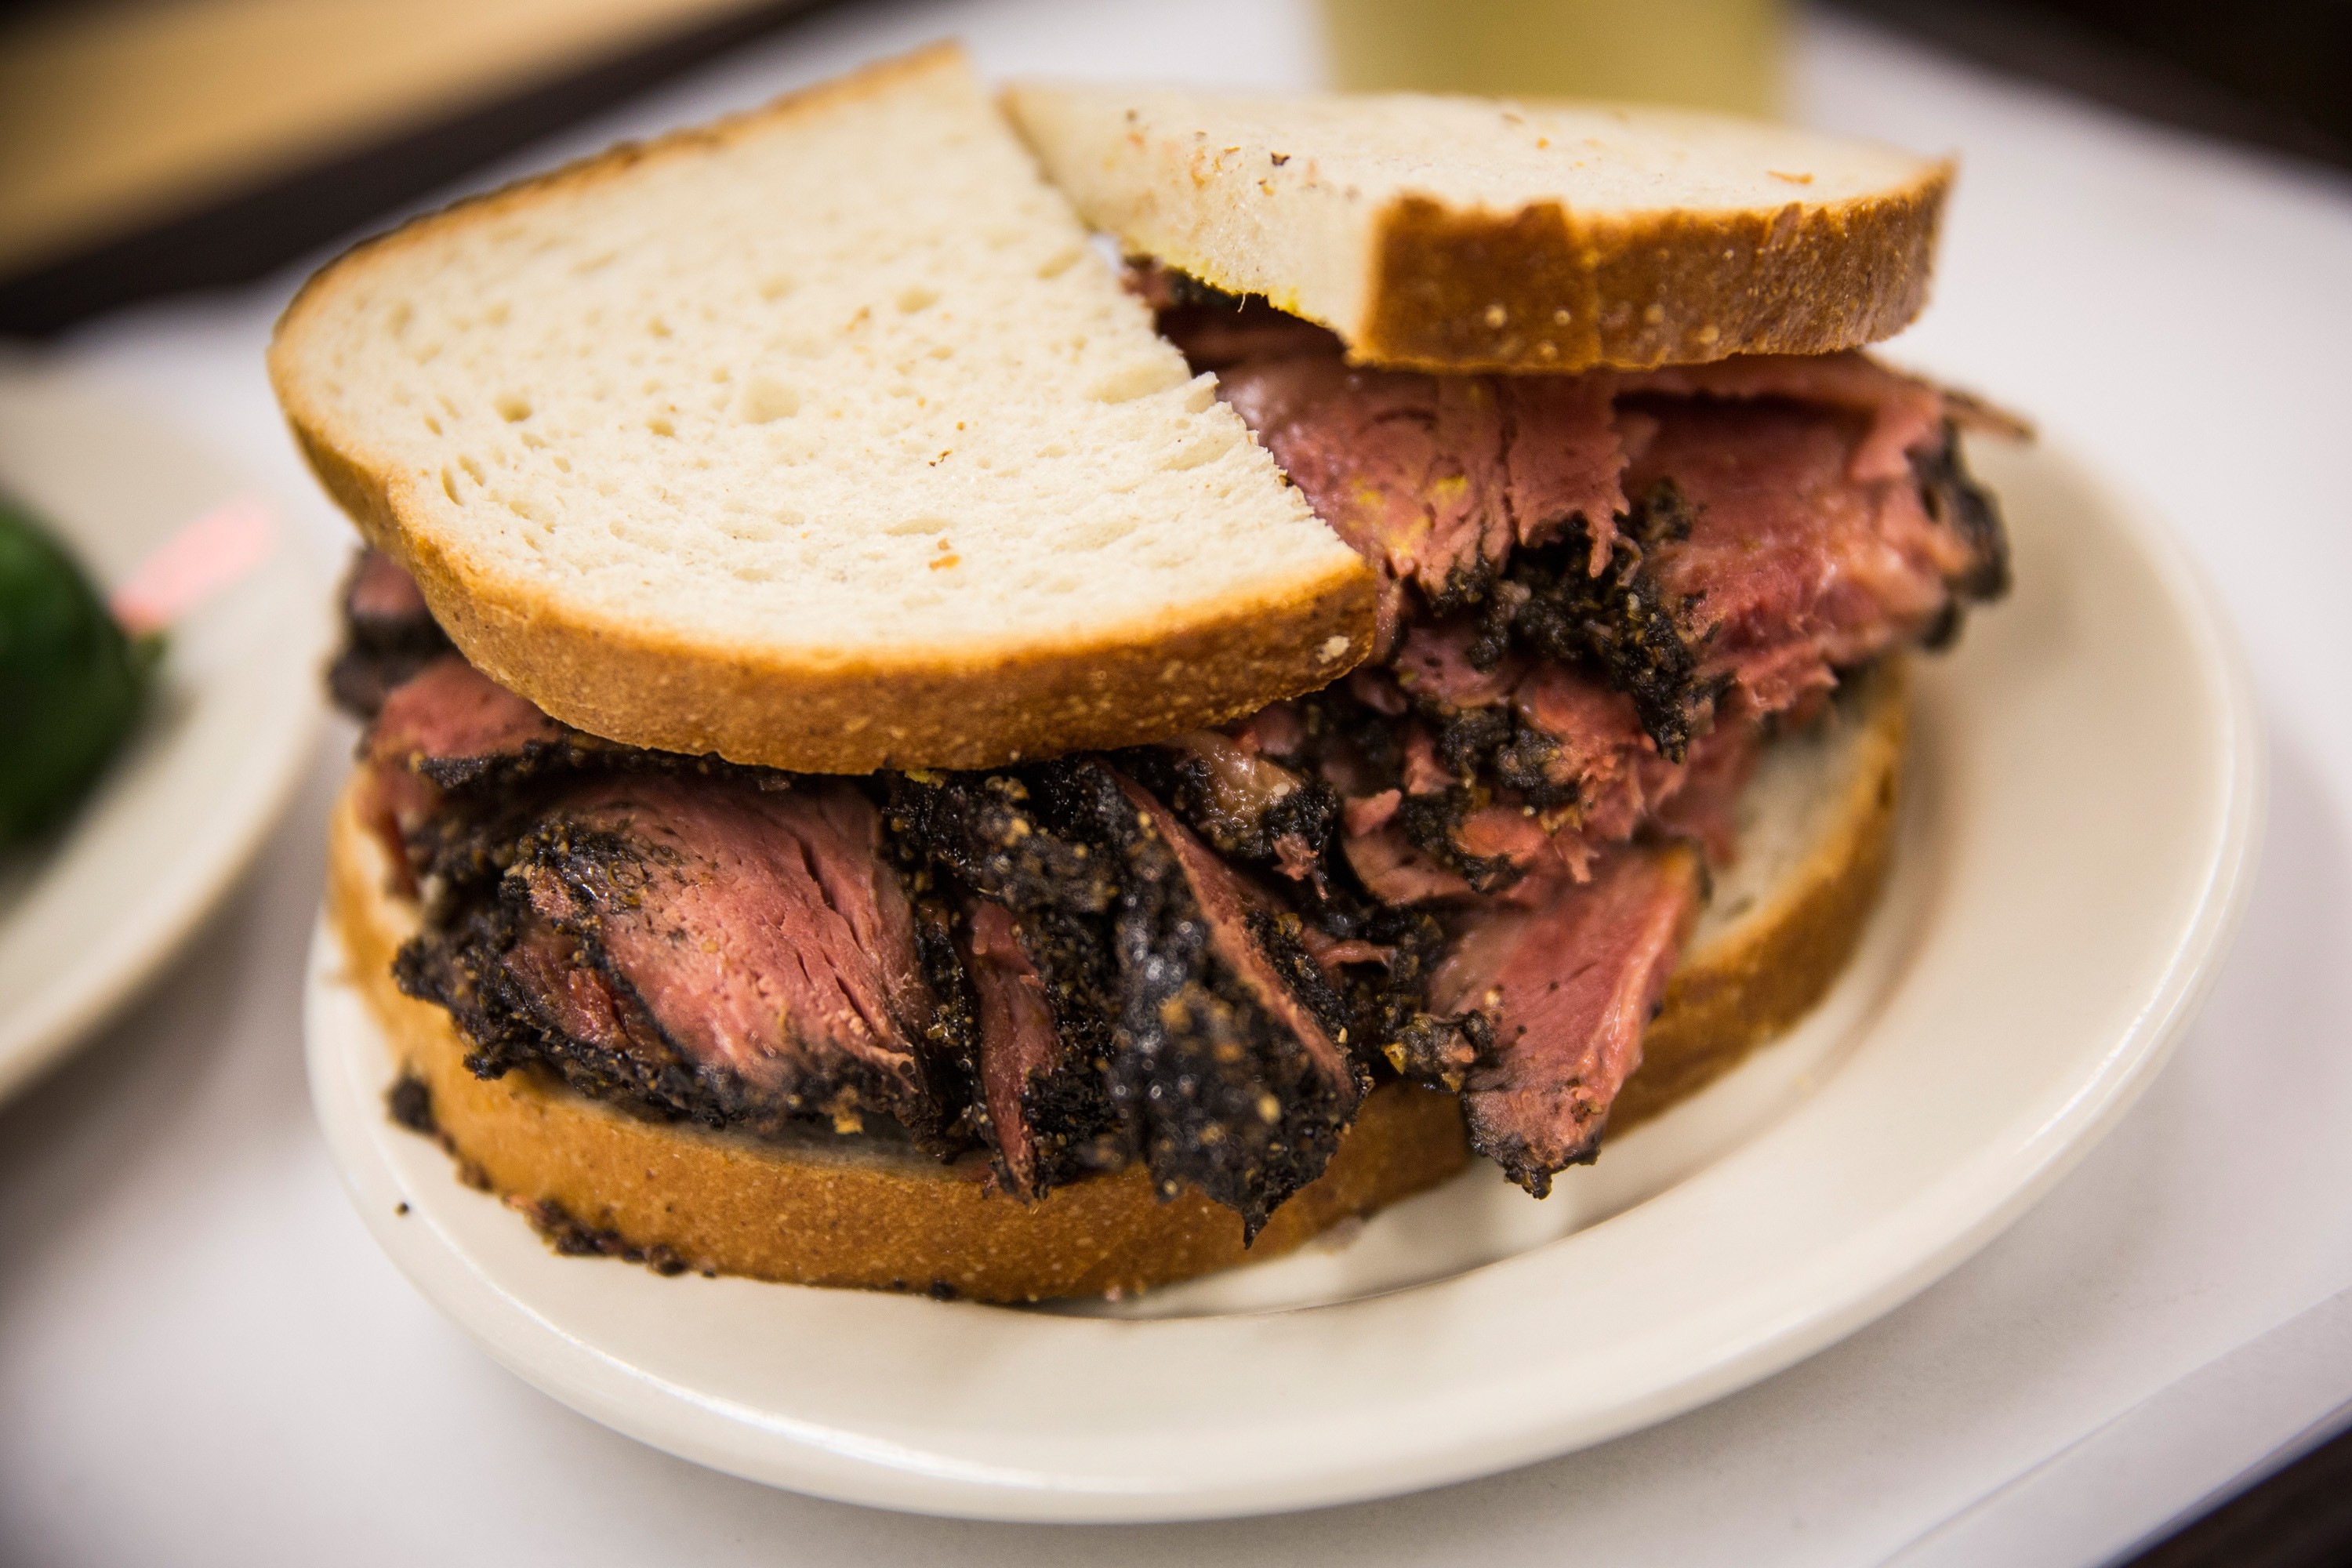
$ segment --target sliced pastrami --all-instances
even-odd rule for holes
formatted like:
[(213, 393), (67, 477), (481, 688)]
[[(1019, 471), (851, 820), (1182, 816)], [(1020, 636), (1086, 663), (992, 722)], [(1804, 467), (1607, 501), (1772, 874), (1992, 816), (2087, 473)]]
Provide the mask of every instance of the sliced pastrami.
[(598, 778), (567, 794), (517, 846), (505, 900), (521, 916), (570, 938), (618, 993), (628, 996), (667, 1044), (756, 1123), (823, 1117), (849, 1131), (873, 1111), (887, 1114), (920, 1136), (938, 1134), (947, 1123), (921, 1047), (937, 1005), (918, 949), (914, 906), (881, 853), (875, 809), (847, 784), (811, 782), (786, 791), (761, 791), (738, 783), (649, 775)]
[(1611, 556), (1615, 517), (1626, 508), (1620, 479), (1626, 459), (1612, 414), (1612, 384), (1608, 377), (1503, 377), (1424, 374), (1355, 368), (1328, 353), (1260, 359), (1223, 369), (1220, 389), (1323, 519), (1383, 574), (1387, 585), (1376, 658), (1392, 647), (1403, 616), (1402, 587), (1409, 582), (1440, 612), (1480, 600), (1512, 545), (1541, 545), (1577, 531), (1595, 574)]
[(362, 744), (365, 756), (377, 768), (410, 770), (443, 789), (456, 789), (530, 770), (550, 754), (606, 745), (555, 721), (528, 700), (504, 689), (452, 652), (435, 659), (386, 697)]
[[(1077, 759), (985, 774), (907, 773), (890, 781), (889, 830), (936, 875), (1007, 909), (1061, 1037), (1063, 1068), (1043, 1078), (1024, 1070), (1025, 1123), (1042, 1155), (1041, 1091), (1086, 1085), (1090, 1066), (1107, 1088), (1124, 1137), (1115, 1152), (1140, 1154), (1164, 1194), (1189, 1184), (1239, 1212), (1252, 1236), (1275, 1206), (1321, 1171), (1364, 1086), (1346, 1043), (1347, 1006), (1306, 947), (1301, 922), (1199, 838), (1143, 786), (1097, 761)], [(1008, 1086), (983, 1040), (982, 1079), (1003, 1102)], [(974, 952), (975, 983), (988, 965)], [(1098, 1139), (1086, 1163), (1100, 1163)]]
[(1507, 700), (1527, 668), (1525, 659), (1510, 657), (1481, 658), (1481, 629), (1475, 620), (1459, 618), (1447, 622), (1415, 625), (1406, 631), (1392, 661), (1391, 675), (1408, 700), (1425, 707), (1451, 710), (1489, 707)]
[(1328, 785), (1266, 755), (1253, 731), (1234, 735), (1203, 730), (1121, 754), (1120, 763), (1220, 852), (1297, 881), (1309, 881), (1317, 873), (1338, 812), (1337, 797)]
[(1352, 833), (1343, 841), (1342, 851), (1351, 869), (1370, 895), (1382, 902), (1400, 905), (1470, 894), (1473, 890), (1465, 878), (1441, 858), (1418, 846), (1403, 826), (1392, 820), (1394, 805), (1401, 799), (1401, 792), (1390, 791), (1368, 799), (1370, 805), (1390, 804), (1391, 820), (1370, 820), (1363, 831)]
[(691, 755), (651, 750), (611, 742), (562, 723), (450, 652), (431, 661), (387, 697), (362, 742), (362, 755), (380, 768), (407, 770), (456, 796), (512, 795), (519, 786), (545, 784), (577, 772), (651, 771), (698, 774), (773, 785), (786, 776), (769, 769), (732, 764), (715, 755)]
[(1835, 683), (1835, 669), (1865, 662), (1933, 626), (1951, 601), (1950, 583), (1969, 578), (1979, 563), (1973, 542), (1931, 517), (1907, 465), (1898, 478), (1856, 479), (1869, 431), (1850, 419), (1793, 403), (1688, 400), (1656, 409), (1657, 432), (1628, 473), (1633, 487), (1672, 481), (1692, 508), (1691, 526), (1652, 550), (1642, 573), (1675, 607), (1686, 643), (1700, 650), (1699, 679), (1733, 683), (1752, 710), (1770, 714)]
[(1930, 647), (1943, 645), (1956, 634), (1963, 599), (1988, 600), (2002, 596), (2011, 585), (2009, 546), (2005, 529), (1992, 495), (1976, 482), (1961, 459), (1957, 419), (1947, 425), (1939, 443), (1910, 452), (1912, 465), (1923, 504), (1931, 519), (1960, 538), (1970, 564), (1950, 581), (1955, 595), (1944, 617), (1923, 639)]
[(1130, 1152), (1107, 1088), (1107, 1062), (1086, 1047), (1103, 1032), (1079, 1027), (1066, 1033), (1056, 1022), (1055, 989), (1032, 956), (1019, 920), (1001, 904), (974, 899), (968, 910), (964, 959), (977, 998), (979, 1088), (1007, 1185), (1024, 1199), (1034, 1200), (1076, 1175), (1125, 1163)]
[(1340, 1092), (1352, 1096), (1355, 1074), (1346, 1052), (1308, 999), (1300, 996), (1256, 929), (1259, 916), (1270, 916), (1270, 902), (1247, 886), (1242, 877), (1177, 821), (1171, 811), (1133, 781), (1120, 778), (1120, 785), (1150, 834), (1156, 835), (1173, 853), (1175, 864), (1206, 926), (1210, 952), (1232, 970), (1256, 1002), (1293, 1035), (1315, 1066)]
[(1380, 574), (1383, 583), (1375, 657), (1393, 647), (1405, 613), (1404, 584), (1412, 584), (1434, 604), (1476, 597), (1513, 542), (1512, 519), (1500, 496), (1505, 485), (1505, 424), (1501, 402), (1490, 380), (1362, 370), (1329, 356), (1258, 362), (1237, 366), (1221, 376), (1221, 394), (1242, 416), (1318, 513)]
[(1533, 1195), (1546, 1196), (1554, 1173), (1592, 1158), (1613, 1099), (1640, 1061), (1642, 1032), (1661, 994), (1698, 900), (1697, 862), (1689, 853), (1621, 850), (1604, 857), (1587, 883), (1557, 883), (1549, 900), (1534, 908), (1489, 905), (1463, 915), (1454, 947), (1430, 979), (1432, 1014), (1477, 1013), (1491, 1037), (1464, 1081), (1464, 1103), (1474, 1148), (1490, 1156)]
[(347, 578), (342, 597), (343, 645), (329, 671), (329, 688), (338, 705), (357, 718), (372, 720), (390, 692), (435, 658), (452, 650), (450, 643), (432, 616), (414, 579), (390, 555), (367, 549), (357, 556)]
[[(1491, 708), (1513, 650), (1589, 666), (1627, 694), (1664, 757), (1678, 761), (1727, 692), (1758, 716), (1778, 711), (1903, 641), (1949, 637), (1961, 598), (1991, 596), (2006, 584), (2005, 543), (1996, 512), (1959, 464), (1954, 422), (2002, 423), (1973, 404), (1856, 354), (1749, 357), (1642, 373), (1558, 377), (1444, 376), (1352, 368), (1336, 354), (1280, 350), (1223, 368), (1221, 389), (1324, 519), (1383, 576), (1375, 656), (1464, 710)], [(1440, 616), (1476, 608), (1480, 629), (1457, 659), (1433, 668), (1414, 622), (1422, 606)]]
[[(1572, 784), (1576, 792), (1575, 830), (1590, 843), (1626, 840), (1703, 783), (1711, 795), (1744, 781), (1760, 742), (1754, 720), (1744, 713), (1720, 718), (1688, 744), (1682, 761), (1671, 761), (1660, 755), (1654, 739), (1643, 731), (1629, 700), (1580, 669), (1551, 663), (1538, 663), (1515, 689), (1511, 699), (1524, 733), (1543, 737), (1545, 776)], [(1723, 840), (1709, 828), (1704, 836), (1713, 859)], [(1701, 822), (1706, 808), (1696, 807), (1685, 826)]]
[[(1189, 1184), (1239, 1212), (1252, 1237), (1276, 1206), (1322, 1172), (1369, 1082), (1347, 1047), (1344, 1003), (1306, 948), (1296, 916), (1284, 916), (1137, 783), (1103, 771), (1127, 809), (1120, 847), (1128, 869), (1115, 931), (1122, 983), (1122, 1049), (1111, 1059), (1113, 1094), (1140, 1130), (1142, 1151), (1164, 1194)], [(1117, 803), (1106, 797), (1101, 815), (1115, 820)]]
[(1677, 484), (1670, 478), (1651, 482), (1628, 511), (1621, 515), (1612, 549), (1597, 574), (1581, 538), (1517, 552), (1479, 614), (1477, 636), (1465, 652), (1473, 667), (1496, 668), (1514, 648), (1528, 656), (1588, 668), (1631, 699), (1636, 712), (1662, 754), (1674, 759), (1712, 719), (1717, 686), (1701, 666), (1702, 647), (1680, 618), (1681, 604), (1643, 569), (1657, 550), (1690, 531), (1695, 516)]
[(743, 1119), (743, 1098), (734, 1084), (700, 1072), (664, 1037), (634, 998), (596, 966), (581, 943), (523, 909), (496, 902), (478, 906), (403, 945), (394, 973), (404, 992), (448, 1008), (468, 1046), (465, 1065), (480, 1078), (496, 1078), (523, 1067), (551, 1070), (581, 1092), (656, 1114), (720, 1127)]
[(886, 776), (887, 827), (911, 858), (938, 867), (965, 887), (1023, 915), (1050, 911), (1078, 919), (1108, 915), (1118, 897), (1117, 869), (1083, 834), (1073, 834), (1047, 806), (1055, 784), (1075, 764), (1048, 764), (1043, 767), (978, 773), (917, 772)]
[(977, 900), (970, 910), (966, 963), (976, 994), (980, 1044), (980, 1086), (992, 1136), (1012, 1190), (1024, 1198), (1039, 1196), (1039, 1148), (1024, 1103), (1032, 1079), (1052, 1075), (1063, 1053), (1042, 977), (1022, 950), (1012, 913), (999, 904)]
[(1509, 425), (1504, 499), (1512, 515), (1515, 538), (1521, 546), (1537, 546), (1575, 534), (1586, 543), (1588, 574), (1597, 575), (1603, 570), (1614, 548), (1614, 520), (1629, 509), (1622, 480), (1627, 457), (1613, 416), (1614, 388), (1609, 376), (1535, 376), (1500, 377), (1496, 383)]
[(1970, 412), (1980, 405), (1954, 400), (1934, 384), (1896, 372), (1857, 352), (1809, 356), (1745, 355), (1696, 365), (1664, 367), (1619, 377), (1619, 395), (1666, 394), (1721, 399), (1773, 399), (1862, 415), (1867, 421), (1864, 435), (1849, 451), (1847, 473), (1857, 482), (1908, 478), (1911, 453), (1937, 444), (1956, 406)]
[[(1033, 1196), (1088, 1171), (1118, 1168), (1134, 1157), (1132, 1132), (1108, 1092), (1122, 990), (1109, 926), (1118, 896), (1119, 858), (1092, 831), (1073, 831), (1066, 811), (1066, 777), (1080, 764), (1052, 763), (986, 774), (924, 773), (889, 776), (885, 820), (901, 858), (934, 886), (961, 889), (967, 915), (963, 939), (979, 1005), (978, 1080), (992, 1122), (1000, 1121), (1007, 1084), (1019, 1085), (1017, 1121), (995, 1127), (1009, 1186)], [(1037, 1071), (1034, 1052), (1007, 1047), (1008, 996), (989, 994), (1011, 974), (1025, 988), (1033, 979), (1051, 1017), (1055, 1042), (1048, 1070)], [(1008, 946), (999, 919), (1008, 920), (1015, 942)], [(1007, 1062), (1024, 1064), (1008, 1076)]]

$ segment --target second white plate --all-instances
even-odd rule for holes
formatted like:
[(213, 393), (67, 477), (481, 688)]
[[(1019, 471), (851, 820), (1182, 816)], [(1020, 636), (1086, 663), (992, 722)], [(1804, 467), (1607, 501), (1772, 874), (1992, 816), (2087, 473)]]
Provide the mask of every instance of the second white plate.
[[(142, 719), (85, 800), (46, 841), (0, 858), (0, 1097), (28, 1081), (100, 1022), (174, 952), (251, 858), (307, 764), (321, 705), (320, 675), (335, 631), (326, 574), (301, 553), (281, 513), (258, 564), (191, 609), (168, 629), (165, 655)], [(79, 376), (0, 359), (0, 488), (30, 507), (101, 583), (116, 586), (180, 528), (228, 502), (269, 513), (253, 484), (141, 410)]]
[(1974, 1250), (2053, 1184), (2137, 1095), (2200, 996), (2242, 905), (2257, 835), (2263, 748), (2243, 673), (2199, 584), (2169, 542), (2078, 469), (2050, 452), (1978, 452), (2012, 521), (2020, 590), (1973, 621), (1955, 655), (1924, 662), (1902, 858), (1862, 957), (1804, 1029), (1568, 1178), (1540, 1205), (1482, 1171), (1377, 1217), (1349, 1243), (1088, 1312), (1039, 1311), (692, 1278), (556, 1257), (497, 1201), (457, 1184), (441, 1151), (386, 1120), (386, 1048), (323, 937), (314, 948), (307, 1024), (314, 1099), (329, 1141), (370, 1227), (418, 1287), (521, 1376), (605, 1424), (687, 1458), (776, 1485), (872, 1505), (1003, 1520), (1141, 1521), (1266, 1512), (1383, 1495), (1484, 1474), (1606, 1438), (1687, 1409), (1792, 1363), (1906, 1298)]

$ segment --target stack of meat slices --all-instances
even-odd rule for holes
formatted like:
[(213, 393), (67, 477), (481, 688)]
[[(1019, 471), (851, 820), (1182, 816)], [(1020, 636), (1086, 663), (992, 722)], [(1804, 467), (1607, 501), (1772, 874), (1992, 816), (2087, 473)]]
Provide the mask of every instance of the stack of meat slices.
[(1433, 375), (1351, 368), (1318, 329), (1147, 272), (1137, 284), (1320, 514), (1378, 571), (1382, 604), (1375, 658), (1331, 688), (1151, 746), (981, 772), (808, 776), (620, 745), (567, 728), (446, 652), (394, 564), (372, 555), (354, 573), (337, 693), (367, 719), (365, 811), (425, 912), (397, 966), (403, 989), (448, 1008), (484, 1078), (528, 1066), (641, 1113), (776, 1138), (814, 1127), (903, 1142), (944, 1161), (987, 1151), (1002, 1188), (1030, 1201), (1088, 1174), (1141, 1163), (1163, 1195), (1192, 1187), (1237, 1212), (1248, 1234), (1319, 1173), (1374, 1083), (1399, 1076), (1460, 1093), (1473, 1144), (1538, 1196), (1562, 1167), (1591, 1159), (1707, 884), (1735, 850), (1730, 808), (1773, 732), (1811, 721), (1843, 678), (1907, 646), (1949, 639), (1963, 605), (2006, 585), (1997, 516), (1960, 466), (1954, 426), (1985, 417), (1970, 405), (1853, 354), (1560, 377)]

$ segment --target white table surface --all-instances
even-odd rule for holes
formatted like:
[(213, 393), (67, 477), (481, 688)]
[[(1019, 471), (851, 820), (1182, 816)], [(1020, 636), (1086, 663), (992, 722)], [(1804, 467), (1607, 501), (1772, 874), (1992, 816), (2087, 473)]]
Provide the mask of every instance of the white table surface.
[[(2274, 741), (2269, 844), (2244, 931), (2206, 1013), (2140, 1107), (2051, 1198), (1952, 1277), (1829, 1352), (1720, 1404), (1590, 1452), (1440, 1492), (1271, 1521), (1131, 1530), (1019, 1528), (898, 1517), (772, 1492), (667, 1458), (578, 1418), (497, 1368), (410, 1289), (362, 1231), (311, 1124), (299, 1061), (297, 979), (322, 874), (320, 826), (352, 735), (336, 728), (307, 790), (240, 889), (162, 983), (69, 1065), (0, 1111), (0, 1560), (42, 1563), (1437, 1563), (1483, 1556), (1671, 1564), (1873, 1563), (2249, 1337), (2352, 1285), (2352, 619), (2344, 604), (2352, 572), (2352, 180), (2170, 134), (1946, 60), (1853, 23), (1814, 17), (1802, 28), (1798, 107), (1816, 123), (1965, 156), (1932, 311), (1896, 351), (2012, 404), (2139, 489), (2209, 566), (2249, 647)], [(927, 37), (961, 32), (987, 68), (1293, 86), (1316, 79), (1314, 34), (1303, 5), (925, 2), (832, 12), (515, 165), (735, 106)], [(246, 294), (128, 312), (76, 334), (63, 356), (144, 400), (278, 487), (323, 550), (341, 548), (342, 526), (302, 476), (269, 403), (259, 356), (295, 273)], [(2316, 1393), (2274, 1354), (2220, 1422), (2183, 1397), (2150, 1405), (2137, 1439), (2154, 1476), (2225, 1475), (2307, 1426)], [(2192, 1500), (2153, 1486), (2011, 1488), (2071, 1515), (2062, 1531), (2011, 1515), (2012, 1561), (2096, 1562)], [(2340, 1349), (2342, 1311), (2302, 1334)]]

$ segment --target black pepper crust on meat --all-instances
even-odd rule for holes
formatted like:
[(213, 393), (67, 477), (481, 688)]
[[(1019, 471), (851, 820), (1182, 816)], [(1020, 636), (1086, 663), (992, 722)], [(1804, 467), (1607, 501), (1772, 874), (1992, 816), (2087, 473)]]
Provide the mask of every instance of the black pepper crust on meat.
[(1914, 452), (1909, 459), (1929, 517), (1951, 529), (1969, 545), (1973, 564), (1950, 583), (1955, 595), (1946, 613), (1946, 624), (1929, 635), (1928, 647), (1943, 646), (1956, 634), (1963, 600), (1989, 601), (2003, 596), (2012, 585), (2008, 535), (1995, 500), (1966, 468), (1957, 426), (1948, 419), (1938, 446)]
[(1110, 860), (1092, 845), (1066, 834), (1039, 813), (1044, 803), (1021, 773), (941, 773), (920, 772), (883, 776), (887, 838), (915, 887), (927, 895), (958, 889), (1003, 904), (1015, 914), (1022, 948), (1041, 976), (1062, 1048), (1056, 1069), (1031, 1076), (1022, 1095), (1024, 1118), (1037, 1147), (1036, 1195), (1091, 1171), (1119, 1168), (1133, 1157), (1133, 1144), (1108, 1089), (1119, 984), (1105, 923), (1119, 894)]
[(415, 771), (446, 792), (499, 799), (541, 780), (556, 781), (585, 772), (646, 773), (732, 780), (768, 789), (790, 788), (793, 775), (773, 769), (731, 763), (717, 755), (673, 753), (608, 742), (579, 731), (567, 731), (560, 739), (530, 741), (512, 750), (480, 757), (420, 758)]
[[(1521, 879), (1522, 870), (1506, 856), (1482, 856), (1464, 848), (1460, 835), (1465, 817), (1494, 802), (1496, 784), (1521, 789), (1525, 802), (1540, 808), (1576, 801), (1576, 786), (1554, 783), (1541, 771), (1557, 742), (1523, 726), (1507, 708), (1453, 710), (1416, 700), (1413, 709), (1435, 731), (1437, 752), (1457, 781), (1440, 791), (1402, 795), (1395, 821), (1414, 847), (1463, 878), (1477, 894), (1502, 892)], [(1311, 776), (1319, 773), (1328, 760), (1339, 754), (1364, 795), (1405, 784), (1405, 727), (1415, 719), (1386, 714), (1335, 688), (1294, 700), (1302, 719), (1305, 750), (1282, 760)], [(1333, 887), (1361, 889), (1333, 837), (1327, 837), (1319, 851), (1323, 870), (1318, 885), (1327, 895)], [(1318, 921), (1330, 917), (1328, 895), (1314, 905)]]
[[(943, 876), (1008, 907), (1021, 919), (1025, 948), (1045, 980), (1057, 1023), (1082, 1046), (1072, 1071), (1057, 1074), (1031, 1103), (1042, 1111), (1078, 1105), (1080, 1130), (1097, 1112), (1084, 1069), (1091, 1069), (1127, 1145), (1141, 1154), (1164, 1197), (1188, 1184), (1239, 1212), (1251, 1237), (1283, 1200), (1322, 1171), (1362, 1085), (1334, 1084), (1218, 952), (1212, 920), (1171, 847), (1136, 809), (1106, 763), (1082, 758), (979, 776), (910, 773), (891, 780), (887, 822)], [(1246, 931), (1276, 973), (1330, 1029), (1345, 1031), (1346, 1005), (1315, 967), (1296, 931), (1272, 913)]]
[(1134, 748), (1115, 754), (1115, 764), (1168, 805), (1186, 825), (1225, 857), (1275, 876), (1297, 876), (1296, 867), (1319, 861), (1328, 850), (1340, 806), (1337, 794), (1322, 780), (1288, 772), (1278, 792), (1247, 797), (1219, 781), (1213, 765), (1196, 751), (1170, 745)]
[[(404, 944), (394, 960), (394, 979), (406, 994), (444, 1006), (451, 1013), (470, 1048), (464, 1058), (469, 1072), (491, 1080), (518, 1069), (548, 1069), (578, 1091), (656, 1120), (693, 1121), (715, 1130), (747, 1119), (747, 1097), (695, 1071), (630, 999), (625, 998), (618, 1016), (627, 1045), (593, 1043), (571, 1036), (544, 1014), (538, 998), (517, 984), (504, 963), (522, 935), (516, 911), (508, 901), (497, 900), (468, 910), (440, 931), (429, 930)], [(562, 938), (562, 961), (593, 973), (593, 962), (574, 942)]]
[(924, 1070), (930, 1102), (938, 1108), (941, 1124), (932, 1141), (942, 1147), (956, 1148), (984, 1142), (989, 1133), (987, 1110), (976, 1092), (978, 1064), (978, 1023), (971, 982), (955, 948), (955, 911), (940, 898), (918, 896), (913, 904), (915, 953), (934, 1004), (923, 1024), (919, 1058)]
[[(1321, 1173), (1366, 1083), (1331, 1083), (1294, 1033), (1283, 1026), (1215, 952), (1213, 924), (1164, 840), (1139, 821), (1118, 846), (1130, 872), (1112, 929), (1122, 976), (1121, 1050), (1113, 1059), (1111, 1096), (1139, 1135), (1143, 1155), (1164, 1198), (1189, 1184), (1242, 1214), (1245, 1237), (1253, 1238), (1279, 1204)], [(1101, 810), (1106, 827), (1115, 829), (1124, 803), (1104, 790)]]
[[(905, 1064), (804, 1037), (799, 1003), (786, 1007), (773, 1052), (751, 1054), (758, 1070), (683, 1047), (613, 950), (613, 922), (655, 917), (679, 890), (708, 883), (711, 872), (658, 838), (578, 821), (561, 803), (538, 816), (499, 858), (505, 868), (495, 882), (476, 882), (453, 910), (402, 946), (394, 972), (404, 991), (448, 1008), (468, 1042), (467, 1068), (486, 1079), (529, 1066), (551, 1070), (577, 1090), (653, 1117), (782, 1138), (810, 1123), (882, 1132), (894, 1124), (923, 1149), (946, 1158), (972, 1144), (970, 1007), (940, 909), (913, 906), (908, 960), (924, 973), (922, 1017), (900, 1022), (922, 1042)], [(655, 942), (692, 940), (690, 922), (667, 927), (649, 925)], [(802, 962), (813, 971), (838, 960), (820, 944), (804, 947)]]
[[(1681, 626), (1680, 609), (1642, 569), (1647, 553), (1661, 544), (1688, 537), (1696, 514), (1671, 479), (1660, 480), (1616, 521), (1616, 537), (1608, 563), (1598, 575), (1588, 572), (1592, 537), (1580, 516), (1554, 543), (1515, 550), (1484, 606), (1470, 658), (1474, 667), (1492, 670), (1513, 647), (1567, 663), (1589, 665), (1633, 699), (1643, 725), (1666, 758), (1682, 761), (1691, 739), (1709, 722), (1719, 687), (1699, 676), (1701, 649)], [(1540, 759), (1514, 758), (1519, 772)]]

